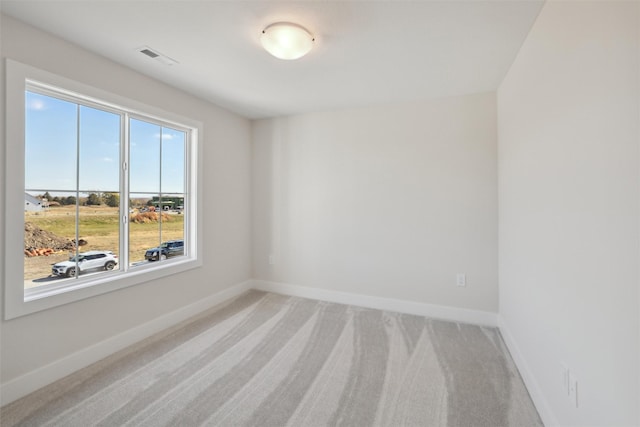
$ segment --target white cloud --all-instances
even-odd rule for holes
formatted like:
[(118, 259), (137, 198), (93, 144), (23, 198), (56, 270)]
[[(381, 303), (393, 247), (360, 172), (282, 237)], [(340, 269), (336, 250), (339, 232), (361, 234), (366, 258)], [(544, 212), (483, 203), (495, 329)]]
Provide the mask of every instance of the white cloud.
[(102, 160), (105, 162), (110, 162), (108, 163), (115, 161), (112, 158), (108, 157), (104, 157)]
[(28, 110), (41, 111), (47, 109), (47, 107), (43, 99), (36, 98), (31, 100), (27, 106)]
[(160, 134), (158, 133), (154, 135), (155, 138), (159, 138), (162, 136), (162, 140), (168, 141), (171, 140), (178, 138), (179, 138), (179, 135), (168, 133), (162, 133), (162, 135)]

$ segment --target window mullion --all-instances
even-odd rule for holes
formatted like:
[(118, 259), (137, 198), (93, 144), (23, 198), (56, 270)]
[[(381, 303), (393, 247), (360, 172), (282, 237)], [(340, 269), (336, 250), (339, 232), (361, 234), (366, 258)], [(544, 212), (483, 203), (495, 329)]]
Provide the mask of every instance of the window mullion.
[(162, 167), (163, 163), (162, 160), (163, 152), (162, 148), (163, 140), (163, 135), (164, 127), (160, 127), (159, 155), (159, 196), (158, 194), (159, 200), (159, 211), (158, 215), (159, 237), (159, 241), (161, 245), (163, 240), (162, 235), (162, 215), (164, 211), (163, 207), (162, 188)]
[(121, 159), (120, 166), (120, 218), (121, 222), (120, 233), (120, 253), (119, 260), (121, 270), (128, 271), (129, 267), (129, 241), (130, 207), (129, 203), (130, 199), (129, 192), (129, 117), (128, 113), (121, 113), (120, 139), (121, 143), (120, 152)]
[[(185, 133), (185, 141), (183, 149), (183, 154), (185, 162), (185, 165), (183, 173), (184, 186), (183, 191), (183, 213), (184, 217), (183, 222), (183, 236), (190, 236), (185, 239), (189, 243), (191, 240), (191, 234), (189, 234), (189, 230), (191, 230), (190, 220), (192, 207), (190, 194), (191, 194), (192, 183), (190, 178), (191, 174), (191, 159), (189, 155), (190, 151), (190, 146), (192, 142), (192, 131), (190, 130)], [(192, 245), (185, 245), (185, 255), (192, 256), (188, 248)], [(188, 212), (188, 216), (184, 214)]]
[(76, 175), (75, 179), (76, 183), (76, 203), (75, 226), (75, 272), (74, 276), (77, 280), (79, 276), (79, 239), (80, 207), (80, 134), (80, 118), (81, 120), (80, 111), (80, 105), (76, 103)]

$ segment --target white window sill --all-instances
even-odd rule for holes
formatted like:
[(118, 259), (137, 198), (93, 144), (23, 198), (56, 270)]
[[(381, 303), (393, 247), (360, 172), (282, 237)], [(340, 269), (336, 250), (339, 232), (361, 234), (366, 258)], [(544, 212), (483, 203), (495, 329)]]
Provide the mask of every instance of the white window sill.
[(187, 258), (163, 261), (163, 265), (158, 265), (140, 266), (133, 268), (126, 272), (114, 272), (98, 277), (88, 277), (72, 284), (67, 281), (60, 285), (47, 285), (26, 289), (23, 296), (18, 296), (13, 303), (6, 306), (5, 318), (9, 319), (29, 314), (103, 294), (127, 287), (160, 279), (200, 267), (203, 263), (199, 260)]

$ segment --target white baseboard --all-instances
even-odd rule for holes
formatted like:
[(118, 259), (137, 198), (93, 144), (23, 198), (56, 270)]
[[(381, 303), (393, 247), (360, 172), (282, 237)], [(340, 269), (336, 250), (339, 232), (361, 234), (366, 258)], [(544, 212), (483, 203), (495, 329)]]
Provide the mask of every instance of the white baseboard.
[(498, 315), (498, 324), (501, 334), (515, 364), (518, 369), (527, 389), (540, 416), (544, 425), (548, 427), (560, 425), (541, 389), (536, 379), (518, 346), (516, 341), (511, 333), (502, 316)]
[(497, 313), (445, 306), (414, 302), (410, 301), (378, 297), (336, 291), (282, 283), (259, 280), (252, 280), (252, 288), (264, 291), (312, 299), (371, 308), (417, 315), (445, 320), (493, 327), (497, 327)]
[(116, 352), (179, 323), (233, 297), (237, 296), (251, 288), (252, 281), (247, 281), (235, 285), (199, 301), (171, 312), (79, 351), (0, 385), (0, 405), (5, 405), (93, 363), (98, 361)]

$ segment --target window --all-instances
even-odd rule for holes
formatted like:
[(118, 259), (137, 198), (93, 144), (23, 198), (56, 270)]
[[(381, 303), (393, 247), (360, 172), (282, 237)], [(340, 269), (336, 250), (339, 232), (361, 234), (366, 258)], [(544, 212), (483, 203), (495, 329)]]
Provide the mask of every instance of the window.
[[(198, 146), (199, 123), (147, 106), (8, 60), (7, 65), (7, 144), (6, 249), (5, 266), (22, 265), (22, 269), (5, 269), (5, 319), (62, 304), (199, 266), (197, 230)], [(23, 253), (22, 262), (16, 264), (15, 253)], [(25, 225), (16, 230), (16, 222)]]

